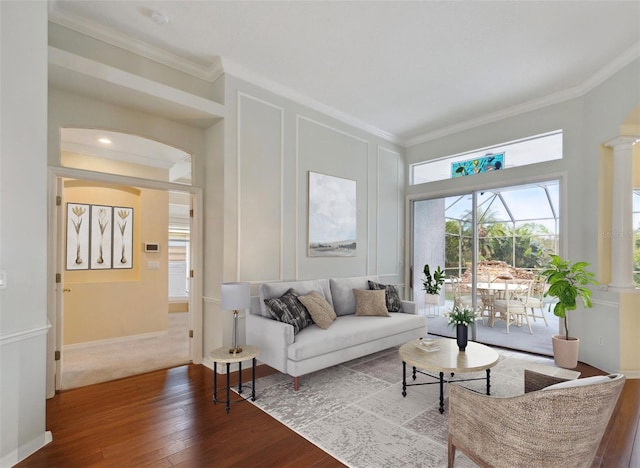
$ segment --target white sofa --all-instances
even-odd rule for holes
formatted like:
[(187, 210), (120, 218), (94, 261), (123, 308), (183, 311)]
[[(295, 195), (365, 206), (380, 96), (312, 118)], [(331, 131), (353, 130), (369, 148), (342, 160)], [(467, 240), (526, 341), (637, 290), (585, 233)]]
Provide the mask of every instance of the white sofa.
[[(427, 334), (427, 318), (418, 314), (415, 302), (402, 301), (402, 310), (387, 317), (355, 315), (356, 302), (353, 289), (369, 289), (368, 281), (380, 282), (376, 276), (367, 277), (339, 278), (286, 282), (264, 283), (259, 286), (259, 297), (252, 297), (250, 312), (246, 317), (246, 343), (260, 348), (259, 360), (273, 368), (294, 377), (294, 389), (298, 389), (300, 376), (407, 342)], [(299, 296), (318, 291), (333, 307), (338, 318), (325, 330), (315, 325), (308, 326), (295, 335), (292, 325), (272, 319), (264, 300), (280, 297), (292, 287)]]

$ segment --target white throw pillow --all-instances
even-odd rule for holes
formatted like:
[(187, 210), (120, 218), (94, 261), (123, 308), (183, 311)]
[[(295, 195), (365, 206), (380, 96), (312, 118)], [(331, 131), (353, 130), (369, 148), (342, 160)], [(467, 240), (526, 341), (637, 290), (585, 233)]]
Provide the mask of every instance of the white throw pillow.
[(569, 380), (564, 382), (561, 382), (544, 388), (541, 390), (548, 390), (566, 388), (583, 386), (596, 384), (600, 383), (614, 379), (617, 375), (615, 374), (613, 375), (594, 376), (580, 379)]

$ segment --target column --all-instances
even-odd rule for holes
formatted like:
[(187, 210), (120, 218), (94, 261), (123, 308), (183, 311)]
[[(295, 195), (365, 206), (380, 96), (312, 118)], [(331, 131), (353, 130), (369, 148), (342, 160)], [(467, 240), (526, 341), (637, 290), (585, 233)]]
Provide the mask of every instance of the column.
[(638, 137), (632, 136), (620, 136), (604, 144), (613, 149), (613, 182), (611, 239), (611, 280), (609, 287), (613, 289), (635, 289), (633, 278), (633, 207), (632, 203), (633, 179), (633, 145), (638, 141)]

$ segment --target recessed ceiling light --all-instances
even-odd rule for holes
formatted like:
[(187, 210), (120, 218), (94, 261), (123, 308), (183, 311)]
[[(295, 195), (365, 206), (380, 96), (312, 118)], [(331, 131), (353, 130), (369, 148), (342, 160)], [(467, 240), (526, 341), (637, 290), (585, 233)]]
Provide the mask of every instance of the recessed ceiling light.
[(113, 142), (109, 139), (104, 137), (100, 138), (98, 140), (99, 143), (107, 145), (111, 144)]
[(163, 26), (168, 25), (169, 23), (169, 17), (164, 13), (156, 10), (152, 10), (150, 15), (153, 22), (158, 25)]

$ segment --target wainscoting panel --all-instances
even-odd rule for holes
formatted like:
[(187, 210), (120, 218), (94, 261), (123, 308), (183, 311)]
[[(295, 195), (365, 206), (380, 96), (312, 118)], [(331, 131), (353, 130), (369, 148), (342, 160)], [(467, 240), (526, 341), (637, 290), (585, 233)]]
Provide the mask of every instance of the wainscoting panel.
[(400, 276), (401, 255), (400, 251), (401, 241), (401, 219), (402, 195), (401, 190), (402, 176), (400, 154), (378, 147), (377, 196), (377, 237), (378, 241), (377, 250), (377, 271), (378, 275)]
[(243, 281), (255, 282), (282, 279), (282, 208), (283, 113), (283, 109), (268, 102), (240, 92), (238, 99), (238, 203), (239, 207), (238, 260), (239, 279)]

